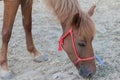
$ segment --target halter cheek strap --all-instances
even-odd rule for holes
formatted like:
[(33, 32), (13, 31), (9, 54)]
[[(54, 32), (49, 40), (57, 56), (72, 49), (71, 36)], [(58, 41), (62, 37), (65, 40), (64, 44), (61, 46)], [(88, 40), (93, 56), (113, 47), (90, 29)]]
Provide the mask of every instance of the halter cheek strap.
[(95, 58), (93, 57), (92, 57), (81, 59), (78, 54), (74, 41), (73, 32), (72, 28), (70, 28), (64, 35), (60, 37), (58, 46), (58, 50), (61, 51), (62, 49), (62, 45), (64, 45), (64, 40), (69, 34), (71, 37), (72, 45), (74, 52), (75, 55), (77, 59), (74, 63), (76, 66), (79, 62), (84, 61), (93, 60)]
[(72, 28), (62, 36), (60, 37), (58, 47), (58, 51), (62, 51), (62, 45), (64, 45), (64, 39), (72, 32)]

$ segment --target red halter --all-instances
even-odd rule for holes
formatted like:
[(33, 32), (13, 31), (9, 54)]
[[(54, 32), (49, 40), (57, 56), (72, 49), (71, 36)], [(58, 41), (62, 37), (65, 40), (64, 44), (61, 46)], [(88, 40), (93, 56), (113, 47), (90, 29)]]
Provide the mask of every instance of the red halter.
[(64, 39), (70, 34), (72, 42), (72, 46), (76, 57), (77, 59), (74, 63), (76, 66), (79, 62), (84, 61), (93, 60), (95, 58), (93, 57), (86, 58), (82, 59), (80, 58), (76, 49), (75, 43), (74, 42), (73, 33), (73, 29), (71, 27), (68, 31), (68, 33), (67, 31), (65, 35), (64, 33), (64, 35), (60, 37), (59, 41), (58, 50), (61, 51), (62, 50), (62, 46), (60, 45), (64, 45)]

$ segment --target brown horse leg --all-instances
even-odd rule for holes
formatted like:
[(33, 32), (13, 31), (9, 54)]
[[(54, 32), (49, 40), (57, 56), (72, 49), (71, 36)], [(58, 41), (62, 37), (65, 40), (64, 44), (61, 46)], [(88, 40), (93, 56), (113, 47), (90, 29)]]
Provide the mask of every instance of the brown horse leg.
[(45, 61), (48, 59), (46, 57), (42, 55), (42, 57), (39, 51), (38, 53), (38, 50), (35, 48), (32, 37), (32, 31), (31, 33), (32, 27), (32, 19), (31, 15), (32, 17), (31, 11), (32, 13), (32, 0), (28, 0), (27, 2), (24, 0), (21, 2), (22, 15), (23, 17), (23, 24), (26, 36), (26, 40), (27, 48), (29, 52), (34, 54), (35, 58), (34, 61), (39, 62)]
[[(3, 22), (2, 35), (2, 47), (0, 53), (0, 71), (1, 69), (0, 73), (0, 77), (5, 78), (5, 77), (10, 78), (10, 75), (8, 74), (7, 73), (8, 71), (9, 73), (9, 68), (7, 62), (7, 55), (8, 43), (10, 39), (13, 25), (15, 17), (19, 4), (19, 0), (11, 0), (13, 1), (9, 0), (4, 0), (4, 18)], [(6, 72), (6, 74), (4, 73), (2, 76), (2, 72), (5, 72)]]

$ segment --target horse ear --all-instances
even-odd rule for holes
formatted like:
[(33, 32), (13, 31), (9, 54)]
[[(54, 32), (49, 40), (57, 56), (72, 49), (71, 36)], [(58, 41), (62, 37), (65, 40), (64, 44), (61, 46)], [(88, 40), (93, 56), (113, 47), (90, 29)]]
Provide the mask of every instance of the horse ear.
[(88, 13), (91, 17), (94, 13), (94, 9), (95, 11), (96, 5), (94, 3), (93, 6), (89, 9)]
[(79, 27), (81, 20), (79, 13), (76, 13), (73, 17), (72, 21), (72, 25), (78, 27)]

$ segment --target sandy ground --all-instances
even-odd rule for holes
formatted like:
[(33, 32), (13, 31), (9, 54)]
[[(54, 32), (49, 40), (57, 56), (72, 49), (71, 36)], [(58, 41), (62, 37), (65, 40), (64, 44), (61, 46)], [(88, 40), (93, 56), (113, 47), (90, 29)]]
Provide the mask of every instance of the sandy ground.
[[(73, 64), (72, 64), (64, 51), (60, 52), (57, 51), (57, 43), (59, 38), (62, 33), (61, 27), (58, 20), (56, 18), (50, 11), (46, 10), (45, 4), (41, 0), (37, 1), (34, 1), (33, 8), (33, 29), (32, 31), (35, 44), (38, 50), (47, 55), (49, 59), (48, 61), (41, 63), (37, 63), (33, 62), (33, 56), (32, 56), (27, 52), (25, 42), (25, 37), (23, 27), (22, 28), (21, 13), (19, 9), (14, 26), (13, 33), (9, 44), (9, 48), (8, 53), (9, 53), (8, 58), (10, 68), (14, 71), (15, 75), (15, 76), (12, 80), (86, 80), (79, 76), (79, 75), (76, 69)], [(80, 3), (82, 8), (86, 11), (89, 9), (93, 2), (97, 1), (97, 6), (93, 19), (95, 23), (97, 31), (95, 38), (93, 42), (94, 50), (103, 60), (107, 65), (106, 67), (101, 67), (98, 62), (96, 62), (97, 68), (97, 72), (93, 79), (91, 80), (120, 80), (120, 0), (79, 0)], [(1, 32), (3, 17), (3, 3), (1, 0), (0, 5), (0, 30)], [(0, 46), (1, 44), (1, 35), (0, 37)]]

